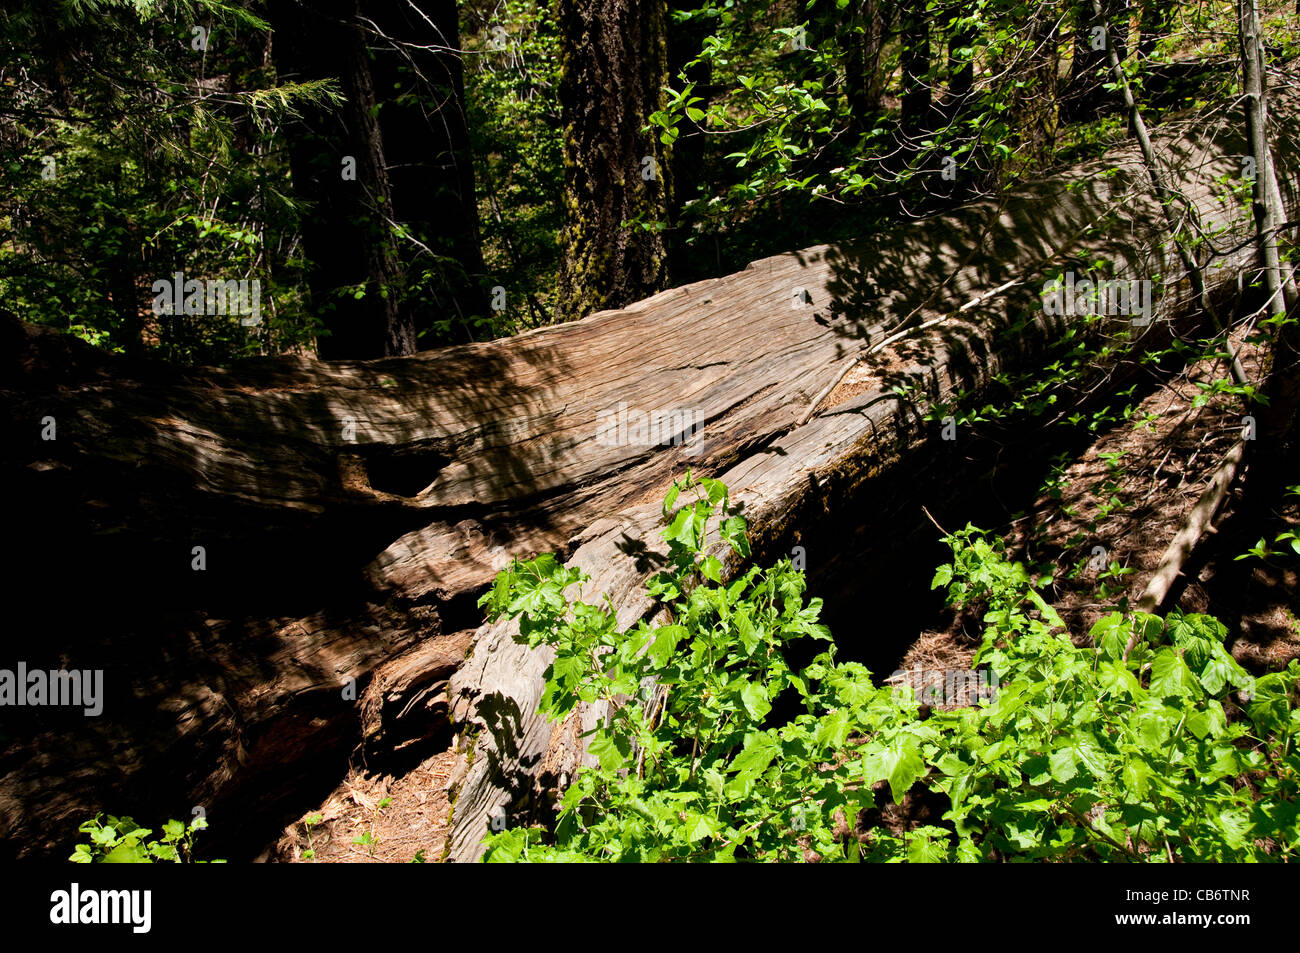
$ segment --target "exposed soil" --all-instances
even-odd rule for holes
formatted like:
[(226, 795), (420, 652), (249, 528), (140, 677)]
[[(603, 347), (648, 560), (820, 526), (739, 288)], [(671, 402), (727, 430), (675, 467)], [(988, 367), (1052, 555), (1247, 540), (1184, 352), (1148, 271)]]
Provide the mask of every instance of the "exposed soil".
[[(449, 811), (448, 793), (458, 755), (448, 750), (433, 756), (405, 775), (394, 777), (354, 769), (322, 805), (288, 827), (273, 849), (274, 858), (281, 861), (328, 863), (385, 863), (436, 862), (442, 853)], [(306, 822), (318, 813), (321, 818), (309, 826)]]

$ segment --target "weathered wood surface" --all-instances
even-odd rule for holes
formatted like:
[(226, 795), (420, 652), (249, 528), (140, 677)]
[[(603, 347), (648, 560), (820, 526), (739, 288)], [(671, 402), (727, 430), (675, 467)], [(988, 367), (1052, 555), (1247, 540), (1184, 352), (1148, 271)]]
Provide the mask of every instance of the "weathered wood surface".
[[(1027, 358), (1053, 321), (1040, 315), (1039, 297), (1044, 275), (1099, 256), (1113, 262), (1113, 277), (1168, 276), (1151, 325), (1134, 332), (1163, 343), (1172, 325), (1195, 311), (1189, 284), (1160, 230), (1162, 220), (1136, 149), (1123, 148), (1024, 190), (1000, 206), (986, 203), (897, 230), (885, 243), (853, 251), (822, 247), (757, 263), (744, 274), (668, 292), (637, 306), (661, 314), (669, 341), (678, 341), (673, 318), (689, 315), (694, 369), (718, 364), (741, 371), (746, 381), (780, 381), (767, 393), (752, 387), (745, 402), (709, 421), (714, 440), (706, 445), (707, 471), (727, 483), (759, 539), (781, 538), (793, 516), (823, 497), (843, 497), (937, 435), (915, 425), (922, 410), (891, 395), (890, 387), (904, 381), (920, 384), (936, 400), (979, 386), (999, 365)], [(549, 654), (514, 643), (512, 625), (485, 626), (475, 637), (472, 656), (451, 680), (457, 722), (472, 726), (463, 743), (468, 757), (453, 810), (448, 859), (473, 860), (482, 855), (481, 839), (491, 828), (523, 822), (584, 757), (579, 737), (602, 713), (582, 709), (565, 725), (548, 724), (536, 711)], [(1179, 187), (1222, 253), (1206, 269), (1208, 287), (1221, 289), (1251, 263), (1253, 251), (1239, 246), (1250, 234), (1239, 208), (1226, 203), (1216, 177), (1240, 175), (1240, 139), (1166, 131), (1157, 141)], [(639, 545), (654, 547), (667, 471), (662, 469), (656, 492), (597, 522), (569, 542), (569, 560), (593, 577), (583, 592), (610, 594), (625, 627), (655, 610), (639, 590), (646, 575), (629, 555)], [(834, 383), (855, 349), (895, 336), (900, 321), (927, 332), (890, 347)], [(807, 335), (806, 311), (787, 310), (792, 287), (806, 288), (810, 309), (832, 319), (827, 333)], [(999, 330), (1036, 311), (1041, 317), (1022, 343), (996, 339)], [(647, 402), (660, 392), (657, 378), (629, 380), (619, 397)], [(735, 304), (751, 333), (743, 340), (728, 332)], [(810, 397), (834, 385), (809, 420), (802, 424)], [(679, 389), (698, 379), (678, 366)], [(762, 433), (750, 429), (756, 413), (761, 413)], [(787, 349), (765, 347), (767, 341), (791, 342)], [(1285, 160), (1294, 180), (1294, 152)]]
[[(228, 370), (135, 366), (13, 321), (0, 322), (0, 477), (13, 512), (10, 657), (46, 667), (104, 668), (107, 700), (98, 719), (41, 709), (4, 709), (0, 788), (0, 838), (8, 855), (66, 852), (79, 819), (100, 809), (157, 819), (203, 805), (218, 832), (238, 830), (246, 843), (269, 842), (277, 823), (309, 806), (341, 774), (346, 760), (445, 744), (454, 721), (467, 756), (454, 811), (450, 857), (471, 860), (494, 811), (518, 814), (582, 756), (577, 724), (550, 726), (534, 715), (547, 655), (514, 645), (507, 627), (480, 626), (475, 599), (510, 555), (555, 549), (593, 574), (589, 592), (611, 592), (624, 624), (651, 610), (636, 593), (646, 573), (637, 548), (655, 546), (659, 502), (671, 479), (689, 467), (726, 480), (760, 538), (777, 539), (826, 493), (852, 493), (882, 467), (925, 444), (916, 411), (887, 391), (906, 376), (941, 394), (977, 385), (997, 362), (1029, 360), (1042, 335), (1031, 331), (994, 343), (994, 330), (1037, 310), (1042, 274), (1073, 256), (1109, 255), (1119, 276), (1170, 274), (1135, 155), (1125, 150), (1026, 189), (1003, 209), (982, 205), (907, 227), (858, 249), (818, 247), (757, 262), (741, 273), (669, 291), (628, 308), (506, 340), (392, 360), (329, 364), (300, 360), (257, 361)], [(1174, 137), (1182, 185), (1209, 227), (1236, 225), (1238, 212), (1220, 203), (1214, 176), (1239, 173), (1235, 142), (1213, 149), (1191, 135)], [(701, 428), (682, 446), (607, 445), (596, 439), (602, 413), (624, 402), (631, 410), (698, 410)], [(892, 345), (824, 393), (865, 345), (946, 314), (953, 317)], [(1184, 282), (1159, 298), (1153, 335), (1190, 311)], [(1233, 280), (1250, 251), (1237, 249), (1208, 274), (1212, 283)], [(1025, 280), (962, 312), (960, 306), (1021, 277)], [(206, 570), (191, 569), (193, 546), (205, 547)], [(56, 420), (57, 440), (40, 439), (44, 418)]]

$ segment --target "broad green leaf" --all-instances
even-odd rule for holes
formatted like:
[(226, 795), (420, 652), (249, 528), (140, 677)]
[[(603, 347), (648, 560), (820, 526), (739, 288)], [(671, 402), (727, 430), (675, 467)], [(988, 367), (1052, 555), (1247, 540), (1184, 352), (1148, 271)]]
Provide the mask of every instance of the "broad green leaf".
[(900, 738), (893, 741), (886, 747), (865, 755), (863, 759), (864, 781), (869, 784), (882, 780), (888, 781), (895, 804), (902, 802), (903, 797), (912, 786), (926, 771), (926, 766), (915, 746), (909, 739)]
[(819, 722), (815, 734), (815, 740), (817, 744), (834, 749), (842, 747), (848, 735), (850, 728), (849, 712), (843, 708), (839, 708), (822, 717)]
[(1158, 697), (1169, 698), (1199, 697), (1200, 684), (1177, 651), (1166, 648), (1159, 651), (1153, 659), (1150, 686), (1151, 692)]
[(739, 778), (755, 779), (765, 771), (780, 751), (780, 743), (768, 733), (756, 732), (746, 736), (742, 751), (733, 759), (730, 770), (736, 772)]
[(1122, 774), (1123, 783), (1131, 799), (1141, 801), (1146, 798), (1151, 770), (1146, 761), (1138, 758), (1132, 758), (1125, 762)]
[(606, 771), (617, 771), (625, 765), (630, 749), (630, 745), (626, 739), (609, 733), (602, 729), (598, 731), (589, 746), (590, 753), (599, 759), (602, 769)]
[(1052, 752), (1049, 757), (1049, 768), (1052, 778), (1059, 783), (1065, 783), (1077, 776), (1077, 769), (1075, 763), (1075, 755), (1073, 749), (1066, 747)]
[(696, 843), (717, 833), (720, 826), (716, 819), (698, 813), (688, 812), (685, 824), (688, 842)]
[(673, 656), (680, 641), (689, 634), (683, 625), (663, 625), (654, 630), (653, 638), (648, 653), (652, 663), (656, 669), (661, 669), (667, 666)]
[(750, 683), (741, 690), (741, 700), (746, 710), (755, 722), (760, 722), (771, 711), (771, 705), (764, 688), (758, 684)]
[(1121, 662), (1108, 660), (1100, 663), (1097, 668), (1098, 681), (1103, 689), (1134, 701), (1146, 693), (1137, 678)]
[(133, 840), (118, 845), (103, 858), (103, 863), (151, 863), (148, 853), (140, 843)]

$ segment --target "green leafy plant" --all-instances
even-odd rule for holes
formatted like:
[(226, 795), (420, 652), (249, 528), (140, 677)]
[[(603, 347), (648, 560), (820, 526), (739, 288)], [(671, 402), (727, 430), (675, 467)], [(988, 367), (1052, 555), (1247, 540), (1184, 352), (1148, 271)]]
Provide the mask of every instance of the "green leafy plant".
[[(835, 796), (831, 778), (820, 779), (816, 764), (832, 756), (839, 741), (836, 725), (819, 727), (808, 714), (775, 731), (762, 729), (779, 695), (791, 689), (806, 703), (821, 697), (806, 673), (792, 672), (780, 649), (793, 639), (829, 640), (828, 631), (817, 622), (820, 600), (804, 604), (804, 577), (785, 559), (767, 571), (752, 567), (724, 585), (722, 560), (704, 547), (711, 521), (720, 508), (719, 537), (734, 557), (749, 557), (743, 517), (730, 512), (724, 485), (689, 475), (670, 490), (665, 504), (667, 563), (649, 582), (649, 593), (664, 606), (669, 621), (620, 632), (612, 608), (567, 601), (563, 592), (587, 577), (548, 555), (510, 565), (482, 601), (491, 617), (519, 618), (521, 640), (555, 649), (541, 706), (550, 718), (564, 718), (580, 703), (600, 705), (609, 712), (588, 743), (600, 766), (580, 772), (562, 799), (555, 848), (539, 847), (535, 831), (507, 830), (490, 839), (489, 859), (732, 859), (739, 856), (789, 858), (799, 849), (791, 834), (791, 811)], [(819, 664), (839, 692), (889, 696), (871, 687), (865, 669), (833, 673), (828, 654)], [(830, 827), (813, 823), (807, 833), (830, 846)], [(617, 698), (636, 697), (640, 703), (617, 705)], [(776, 761), (783, 744), (789, 746), (787, 760)], [(802, 770), (777, 770), (798, 763)]]
[(371, 857), (374, 856), (376, 847), (379, 839), (370, 830), (366, 830), (352, 840), (353, 845), (364, 846)]
[[(985, 604), (988, 628), (976, 661), (991, 665), (1001, 686), (995, 704), (980, 712), (941, 713), (932, 719), (946, 736), (935, 757), (933, 786), (949, 795), (959, 854), (966, 840), (987, 859), (1021, 856), (1042, 859), (1231, 861), (1291, 858), (1300, 839), (1296, 826), (1296, 788), (1300, 767), (1293, 749), (1300, 718), (1294, 704), (1300, 664), (1256, 681), (1241, 669), (1222, 645), (1228, 631), (1212, 617), (1175, 612), (1163, 620), (1153, 615), (1112, 613), (1092, 627), (1095, 648), (1075, 646), (1063, 632), (1063, 624), (1030, 583), (970, 528), (947, 539), (954, 550), (953, 580), (967, 580), (949, 591), (956, 602)], [(1230, 696), (1235, 688), (1254, 701), (1238, 706)]]
[[(554, 651), (540, 708), (551, 719), (564, 718), (586, 703), (602, 714), (587, 744), (598, 766), (580, 769), (563, 795), (554, 829), (518, 826), (487, 836), (487, 861), (700, 860), (972, 861), (1023, 858), (1063, 860), (1222, 861), (1291, 859), (1299, 843), (1297, 801), (1300, 662), (1255, 681), (1226, 652), (1226, 628), (1209, 616), (1111, 613), (1092, 628), (1093, 646), (1077, 646), (1025, 567), (1006, 558), (1002, 543), (971, 527), (945, 537), (954, 557), (934, 575), (952, 604), (982, 612), (986, 631), (974, 664), (989, 666), (999, 691), (989, 704), (945, 711), (921, 709), (911, 691), (880, 688), (860, 663), (835, 663), (833, 644), (798, 671), (787, 664), (782, 650), (797, 638), (829, 641), (817, 600), (804, 601), (804, 578), (785, 558), (769, 569), (743, 566), (750, 555), (743, 518), (730, 510), (725, 485), (689, 474), (669, 491), (664, 507), (667, 558), (647, 587), (662, 608), (662, 622), (619, 630), (612, 608), (569, 598), (588, 577), (549, 554), (511, 563), (482, 600), (491, 619), (518, 619), (520, 641)], [(887, 794), (897, 803), (916, 786), (947, 804), (940, 824), (897, 833), (881, 826), (855, 831), (855, 821)], [(729, 579), (722, 558), (737, 564)]]
[(308, 842), (308, 848), (302, 852), (305, 859), (311, 860), (315, 858), (315, 850), (312, 838), (312, 828), (322, 822), (324, 816), (320, 813), (314, 813), (303, 820), (304, 827)]
[(169, 820), (163, 826), (160, 838), (151, 838), (152, 830), (140, 826), (130, 817), (97, 814), (94, 818), (82, 823), (79, 832), (89, 835), (89, 842), (77, 845), (69, 860), (75, 863), (105, 863), (204, 862), (194, 860), (193, 849), (195, 833), (208, 827), (205, 816), (195, 817), (188, 825), (178, 820)]
[[(1272, 546), (1281, 545), (1289, 546), (1293, 554), (1300, 555), (1300, 530), (1289, 528), (1276, 534), (1273, 543), (1269, 544), (1265, 537), (1261, 537), (1257, 543), (1246, 552), (1235, 557), (1238, 561), (1254, 557), (1266, 560), (1279, 555), (1285, 555), (1284, 551), (1276, 550)], [(1286, 496), (1300, 496), (1300, 485), (1287, 487)]]
[(1100, 571), (1097, 576), (1099, 582), (1098, 597), (1104, 601), (1109, 600), (1127, 590), (1128, 584), (1124, 581), (1124, 577), (1135, 573), (1136, 569), (1121, 566), (1117, 561), (1112, 560), (1107, 568)]

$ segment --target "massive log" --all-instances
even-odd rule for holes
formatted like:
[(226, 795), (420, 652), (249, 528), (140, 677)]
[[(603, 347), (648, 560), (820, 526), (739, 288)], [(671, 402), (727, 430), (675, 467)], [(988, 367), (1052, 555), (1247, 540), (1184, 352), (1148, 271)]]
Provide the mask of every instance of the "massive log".
[[(418, 756), (457, 740), (463, 753), (447, 856), (473, 860), (493, 816), (523, 817), (582, 757), (581, 731), (600, 711), (552, 726), (535, 714), (547, 654), (515, 644), (509, 626), (483, 626), (474, 601), (512, 554), (554, 550), (592, 575), (587, 592), (609, 592), (625, 625), (655, 610), (641, 594), (665, 489), (688, 467), (726, 481), (760, 544), (781, 544), (808, 514), (860, 494), (869, 482), (917, 454), (940, 453), (937, 433), (919, 423), (926, 402), (980, 386), (998, 366), (1031, 362), (1061, 318), (1044, 316), (1038, 294), (1044, 275), (1108, 257), (1116, 277), (1165, 277), (1152, 324), (1137, 330), (1158, 342), (1194, 311), (1189, 289), (1164, 251), (1160, 217), (1135, 151), (1123, 148), (1020, 190), (1015, 196), (900, 228), (857, 247), (817, 247), (752, 263), (744, 272), (668, 291), (627, 308), (510, 339), (402, 358), (362, 362), (258, 361), (225, 370), (160, 368), (100, 354), (72, 339), (7, 320), (0, 323), (4, 498), (11, 503), (11, 654), (29, 667), (104, 670), (103, 714), (48, 707), (5, 709), (0, 767), (0, 841), (12, 856), (67, 852), (82, 817), (103, 809), (149, 819), (204, 808), (229, 852), (253, 851), (336, 781), (349, 757)], [(1238, 138), (1171, 126), (1159, 139), (1177, 182), (1224, 254), (1206, 272), (1212, 287), (1231, 283), (1250, 260), (1248, 221), (1215, 179), (1240, 173)], [(637, 440), (636, 413), (677, 411), (667, 444)], [(1280, 103), (1279, 163), (1296, 178), (1293, 115)], [(632, 432), (601, 429), (623, 406)], [(901, 381), (920, 385), (908, 400), (892, 391)], [(999, 333), (1031, 316), (1022, 333)]]

